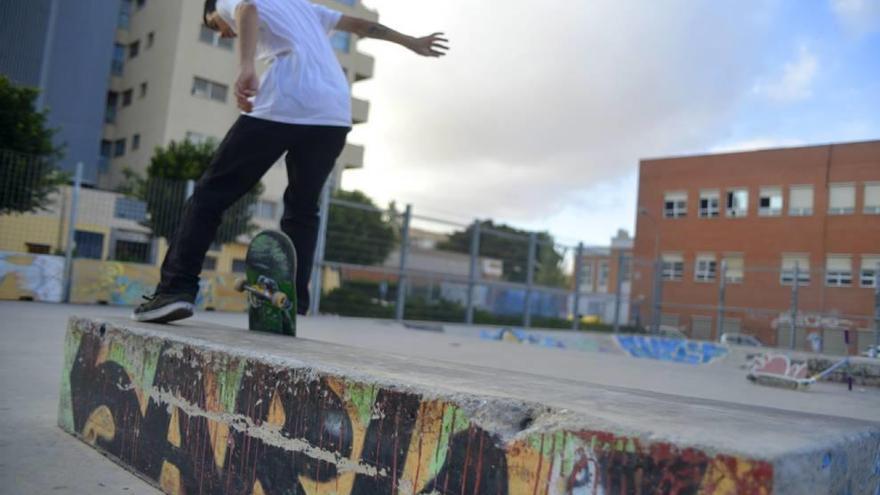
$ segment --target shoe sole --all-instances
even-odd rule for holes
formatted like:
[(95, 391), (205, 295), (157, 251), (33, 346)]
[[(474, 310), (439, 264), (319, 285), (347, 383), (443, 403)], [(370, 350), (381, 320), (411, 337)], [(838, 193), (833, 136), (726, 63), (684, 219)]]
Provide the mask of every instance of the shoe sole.
[(132, 313), (131, 318), (136, 321), (141, 322), (166, 323), (187, 318), (193, 316), (194, 312), (193, 304), (184, 302), (175, 302), (151, 311), (139, 313)]

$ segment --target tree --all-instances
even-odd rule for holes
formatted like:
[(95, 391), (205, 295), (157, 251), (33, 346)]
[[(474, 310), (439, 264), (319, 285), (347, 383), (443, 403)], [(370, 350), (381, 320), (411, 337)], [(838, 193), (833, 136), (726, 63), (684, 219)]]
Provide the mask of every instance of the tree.
[[(481, 222), (480, 255), (503, 260), (503, 279), (511, 282), (526, 283), (528, 267), (529, 233), (503, 224), (496, 225), (490, 220)], [(563, 286), (566, 282), (566, 277), (560, 267), (563, 257), (555, 250), (553, 237), (545, 232), (537, 233), (535, 283), (539, 285), (554, 286)], [(473, 224), (464, 230), (453, 233), (447, 241), (439, 244), (438, 249), (470, 254)], [(492, 235), (496, 231), (501, 235)]]
[[(384, 262), (397, 243), (397, 236), (391, 219), (384, 218), (383, 212), (375, 210), (376, 206), (370, 198), (360, 191), (339, 191), (335, 193), (334, 198), (353, 204), (350, 206), (331, 203), (329, 215), (325, 259), (331, 261), (365, 265), (375, 265)], [(358, 204), (367, 208), (357, 208)]]
[[(145, 201), (147, 205), (148, 217), (145, 223), (152, 231), (154, 235), (170, 239), (177, 228), (186, 198), (186, 180), (196, 180), (202, 176), (209, 166), (216, 149), (216, 143), (210, 140), (202, 143), (193, 143), (187, 140), (180, 142), (173, 141), (165, 148), (157, 147), (148, 167), (146, 180), (130, 170), (124, 170), (126, 180), (119, 191)], [(214, 241), (220, 244), (234, 242), (239, 235), (251, 233), (258, 227), (251, 222), (253, 208), (265, 188), (259, 183), (252, 190), (226, 210)]]
[(56, 131), (46, 128), (47, 111), (36, 111), (35, 104), (38, 94), (38, 89), (14, 86), (6, 76), (0, 76), (0, 214), (31, 212), (48, 208), (50, 195), (69, 178), (57, 169), (54, 162), (62, 157), (62, 149), (54, 146), (52, 140)]

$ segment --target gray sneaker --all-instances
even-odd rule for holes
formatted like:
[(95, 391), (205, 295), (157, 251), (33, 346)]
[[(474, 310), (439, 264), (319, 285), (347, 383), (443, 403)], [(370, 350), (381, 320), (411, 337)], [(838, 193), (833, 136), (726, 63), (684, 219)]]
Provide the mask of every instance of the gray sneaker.
[(133, 320), (144, 322), (165, 323), (191, 317), (194, 311), (194, 298), (187, 294), (155, 294), (151, 296), (144, 296), (147, 302), (140, 305), (135, 309), (131, 316)]

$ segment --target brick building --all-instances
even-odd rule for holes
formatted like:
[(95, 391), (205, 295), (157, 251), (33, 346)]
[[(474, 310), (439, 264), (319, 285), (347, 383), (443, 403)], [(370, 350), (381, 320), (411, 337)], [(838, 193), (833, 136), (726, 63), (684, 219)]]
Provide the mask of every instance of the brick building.
[[(875, 285), (880, 263), (880, 140), (806, 147), (643, 160), (640, 165), (637, 229), (633, 275), (633, 307), (642, 322), (652, 322), (655, 311), (661, 324), (677, 327), (694, 338), (718, 339), (719, 329), (753, 334), (769, 345), (790, 346), (791, 322), (795, 321), (797, 347), (808, 348), (811, 342), (820, 342), (826, 352), (855, 352), (874, 343)], [(654, 286), (655, 273), (661, 272), (662, 282)], [(659, 312), (653, 294), (659, 293)], [(657, 267), (652, 260), (662, 260)]]

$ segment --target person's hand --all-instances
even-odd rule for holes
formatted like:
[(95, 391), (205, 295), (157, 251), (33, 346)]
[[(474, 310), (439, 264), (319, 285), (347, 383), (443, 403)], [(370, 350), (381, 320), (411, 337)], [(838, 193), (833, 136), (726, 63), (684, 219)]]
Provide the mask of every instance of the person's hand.
[(257, 94), (259, 83), (254, 67), (243, 67), (235, 84), (235, 95), (237, 102), (237, 106), (243, 111), (249, 114), (253, 109), (253, 104), (249, 99)]
[(440, 57), (445, 55), (448, 48), (448, 39), (444, 38), (444, 33), (439, 32), (420, 38), (413, 38), (407, 47), (414, 52), (420, 55), (428, 57)]

